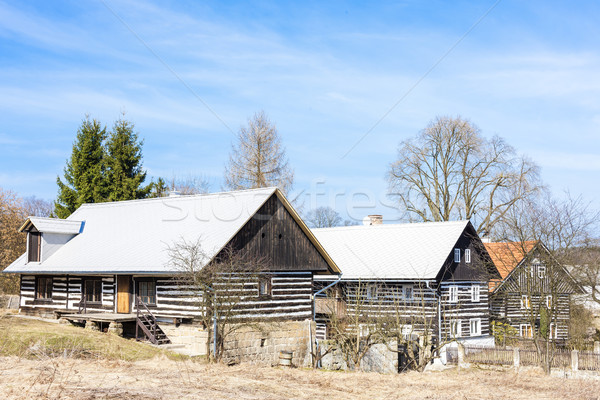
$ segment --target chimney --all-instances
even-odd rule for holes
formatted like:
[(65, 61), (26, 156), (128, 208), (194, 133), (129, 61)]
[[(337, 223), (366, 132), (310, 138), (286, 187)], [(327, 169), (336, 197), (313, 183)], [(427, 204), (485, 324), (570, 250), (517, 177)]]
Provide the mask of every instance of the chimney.
[(383, 216), (379, 214), (372, 214), (374, 215), (369, 215), (363, 219), (363, 225), (381, 225), (383, 220)]
[(482, 244), (483, 243), (491, 243), (491, 239), (490, 238), (486, 236), (487, 237), (481, 237)]

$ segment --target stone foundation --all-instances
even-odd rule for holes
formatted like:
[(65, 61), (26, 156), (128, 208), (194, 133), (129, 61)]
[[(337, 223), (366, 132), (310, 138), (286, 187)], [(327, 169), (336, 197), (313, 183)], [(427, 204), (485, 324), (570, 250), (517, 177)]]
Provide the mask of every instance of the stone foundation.
[(172, 345), (180, 345), (185, 346), (185, 354), (192, 356), (201, 356), (207, 354), (207, 349), (208, 333), (201, 325), (195, 324), (181, 324), (177, 326), (173, 324), (160, 323), (159, 326), (171, 341)]
[(293, 351), (292, 366), (297, 367), (310, 366), (311, 361), (309, 348), (311, 339), (315, 334), (315, 322), (308, 320), (303, 321), (291, 321), (254, 324), (240, 327), (236, 332), (229, 334), (224, 343), (224, 353), (222, 359), (225, 363), (235, 363), (244, 362), (269, 366), (279, 364), (279, 351)]
[[(398, 353), (390, 350), (385, 344), (376, 344), (369, 349), (361, 361), (358, 370), (365, 372), (394, 373), (398, 373)], [(349, 370), (350, 367), (343, 353), (339, 349), (324, 356), (321, 361), (321, 365), (324, 369), (335, 370)], [(321, 341), (322, 353), (324, 353), (328, 346), (327, 341)], [(389, 345), (394, 348), (394, 342)]]

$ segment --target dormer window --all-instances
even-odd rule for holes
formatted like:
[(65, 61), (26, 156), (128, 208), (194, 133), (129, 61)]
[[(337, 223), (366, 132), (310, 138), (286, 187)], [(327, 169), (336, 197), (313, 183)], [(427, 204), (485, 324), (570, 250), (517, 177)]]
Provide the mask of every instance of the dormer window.
[(41, 258), (41, 232), (28, 232), (28, 262), (39, 262)]

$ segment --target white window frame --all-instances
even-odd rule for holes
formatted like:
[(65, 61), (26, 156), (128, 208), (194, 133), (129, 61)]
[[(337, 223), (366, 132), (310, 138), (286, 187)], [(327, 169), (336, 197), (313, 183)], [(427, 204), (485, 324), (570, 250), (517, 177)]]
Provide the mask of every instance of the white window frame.
[(538, 265), (537, 268), (537, 275), (539, 279), (544, 279), (546, 275), (546, 266), (542, 265)]
[(458, 286), (454, 285), (450, 286), (449, 287), (449, 303), (457, 303), (458, 301)]
[(471, 301), (474, 302), (479, 302), (481, 299), (480, 290), (481, 292), (481, 287), (477, 284), (472, 284), (471, 287)]
[(549, 309), (553, 308), (552, 307), (553, 296), (551, 295), (547, 295), (545, 301), (546, 307)]
[(549, 326), (549, 333), (550, 339), (557, 339), (557, 332), (556, 325), (553, 321)]
[[(533, 336), (533, 331), (531, 325), (531, 324), (526, 323), (524, 324), (520, 324), (519, 327), (519, 333), (521, 337), (528, 338), (532, 338)], [(523, 335), (526, 334), (528, 329), (530, 333), (529, 335)]]
[(469, 249), (465, 249), (465, 263), (471, 263), (471, 250)]
[(455, 248), (454, 251), (454, 261), (455, 263), (459, 263), (461, 260), (461, 252), (460, 248)]
[(522, 295), (521, 298), (521, 309), (530, 309), (531, 307), (531, 300), (528, 295)]
[(450, 324), (449, 328), (450, 332), (450, 336), (454, 338), (462, 337), (462, 324), (461, 320), (450, 320)]
[(368, 285), (366, 288), (366, 299), (369, 300), (377, 299), (378, 293), (377, 286), (373, 285)]
[[(481, 318), (471, 318), (469, 322), (470, 336), (480, 336), (481, 334)], [(474, 324), (476, 329), (472, 329)]]
[[(407, 301), (412, 301), (414, 297), (414, 289), (413, 285), (403, 285), (402, 290), (402, 295), (404, 300)], [(410, 293), (410, 296), (407, 295), (407, 291), (409, 295)]]

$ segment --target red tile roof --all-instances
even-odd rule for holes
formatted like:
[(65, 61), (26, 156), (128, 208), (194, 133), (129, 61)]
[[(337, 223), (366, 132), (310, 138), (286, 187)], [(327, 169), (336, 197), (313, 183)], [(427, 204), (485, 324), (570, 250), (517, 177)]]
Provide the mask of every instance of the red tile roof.
[(506, 242), (484, 243), (484, 245), (502, 278), (501, 280), (495, 279), (490, 280), (490, 291), (493, 291), (511, 272), (536, 245), (538, 241), (526, 241), (524, 242)]

